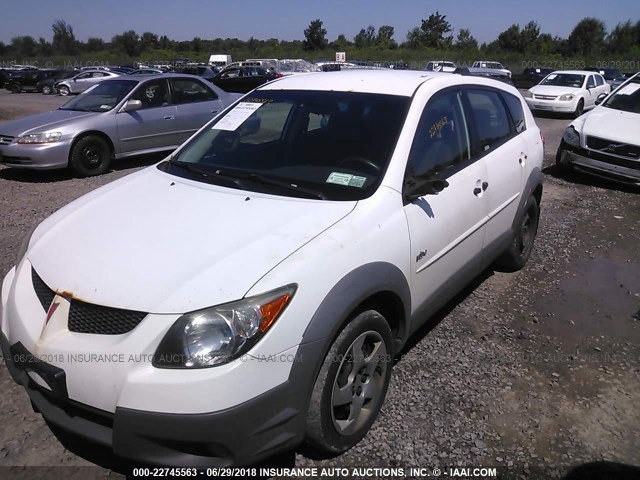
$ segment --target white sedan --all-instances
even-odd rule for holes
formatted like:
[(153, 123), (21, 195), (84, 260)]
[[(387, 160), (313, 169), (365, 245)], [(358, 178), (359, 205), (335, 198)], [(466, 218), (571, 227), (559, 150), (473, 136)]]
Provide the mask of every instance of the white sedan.
[(568, 70), (566, 71), (556, 71), (549, 74), (537, 85), (528, 90), (524, 95), (526, 102), (532, 111), (543, 111), (572, 114), (576, 119), (586, 110), (594, 108), (598, 98), (602, 99), (611, 92), (611, 87), (600, 74), (588, 71)]

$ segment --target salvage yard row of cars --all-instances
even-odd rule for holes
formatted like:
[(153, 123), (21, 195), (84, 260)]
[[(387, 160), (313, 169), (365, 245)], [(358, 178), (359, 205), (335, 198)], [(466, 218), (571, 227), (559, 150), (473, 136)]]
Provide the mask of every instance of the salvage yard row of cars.
[[(467, 71), (439, 72), (350, 69), (341, 72), (283, 76), (263, 84), (245, 96), (225, 92), (199, 77), (179, 74), (121, 75), (100, 81), (55, 111), (0, 125), (1, 163), (18, 168), (72, 167), (79, 176), (103, 173), (112, 159), (150, 151), (173, 151), (161, 162), (97, 189), (53, 214), (28, 234), (18, 253), (16, 263), (3, 280), (0, 296), (0, 341), (5, 362), (14, 380), (24, 387), (34, 407), (55, 429), (107, 448), (116, 457), (153, 465), (248, 465), (301, 445), (313, 457), (331, 457), (349, 450), (365, 436), (382, 408), (396, 355), (427, 319), (491, 263), (513, 272), (525, 267), (534, 246), (542, 197), (544, 142), (532, 112), (541, 100), (564, 102), (572, 114), (583, 99), (582, 114), (566, 130), (556, 158), (561, 171), (576, 169), (630, 183), (640, 183), (640, 76), (632, 77), (611, 93), (598, 72), (555, 72), (525, 99), (513, 85)], [(135, 359), (117, 364), (72, 361), (89, 352)]]

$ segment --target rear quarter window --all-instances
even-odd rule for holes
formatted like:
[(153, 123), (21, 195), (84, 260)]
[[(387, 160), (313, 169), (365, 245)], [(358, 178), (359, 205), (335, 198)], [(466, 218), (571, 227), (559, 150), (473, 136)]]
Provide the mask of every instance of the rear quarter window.
[(514, 95), (510, 94), (506, 92), (501, 92), (502, 97), (504, 100), (508, 110), (516, 133), (520, 133), (526, 130), (526, 124), (525, 119), (524, 112), (521, 100)]

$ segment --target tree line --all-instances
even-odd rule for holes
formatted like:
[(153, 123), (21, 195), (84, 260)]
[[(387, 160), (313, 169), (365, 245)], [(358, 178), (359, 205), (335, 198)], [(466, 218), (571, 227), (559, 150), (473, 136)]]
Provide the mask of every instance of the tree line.
[(152, 32), (137, 33), (130, 30), (114, 36), (108, 41), (95, 37), (89, 38), (86, 42), (76, 39), (72, 26), (64, 20), (56, 20), (52, 25), (53, 38), (51, 42), (42, 37), (36, 40), (31, 36), (16, 36), (7, 44), (0, 42), (0, 58), (24, 58), (49, 57), (57, 55), (72, 56), (109, 53), (132, 58), (154, 54), (189, 54), (196, 58), (204, 58), (211, 53), (226, 53), (234, 55), (294, 57), (303, 55), (307, 58), (330, 57), (334, 51), (346, 51), (352, 55), (365, 52), (388, 57), (392, 53), (413, 57), (424, 50), (437, 51), (443, 54), (458, 53), (484, 53), (497, 56), (504, 54), (531, 54), (559, 56), (591, 56), (604, 54), (623, 55), (640, 50), (640, 20), (634, 23), (630, 20), (618, 24), (609, 32), (601, 20), (590, 17), (580, 20), (566, 39), (543, 32), (536, 21), (531, 21), (522, 27), (515, 23), (502, 32), (492, 42), (479, 44), (468, 28), (460, 29), (455, 36), (451, 25), (446, 16), (435, 11), (408, 32), (404, 42), (399, 43), (394, 40), (395, 28), (389, 25), (363, 27), (351, 40), (341, 33), (334, 41), (329, 41), (322, 19), (313, 20), (303, 32), (304, 40), (285, 41), (274, 38), (268, 40), (227, 38), (204, 39), (199, 37), (186, 41), (177, 41)]

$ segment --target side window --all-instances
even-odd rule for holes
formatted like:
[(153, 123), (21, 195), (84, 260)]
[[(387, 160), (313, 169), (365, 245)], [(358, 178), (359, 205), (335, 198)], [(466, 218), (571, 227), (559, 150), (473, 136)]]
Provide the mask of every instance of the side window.
[(226, 71), (222, 73), (221, 78), (225, 79), (228, 78), (236, 78), (240, 76), (239, 71), (239, 69), (235, 68)]
[(511, 135), (510, 122), (506, 111), (498, 93), (492, 90), (478, 89), (471, 89), (467, 91), (467, 96), (471, 110), (471, 122), (473, 123), (477, 139), (477, 144), (474, 149), (474, 154), (481, 154), (496, 148)]
[(587, 82), (587, 88), (594, 88), (595, 86), (594, 76), (592, 75), (590, 75)]
[(449, 167), (469, 158), (469, 137), (462, 106), (460, 91), (449, 91), (435, 96), (427, 105), (418, 124), (409, 156), (409, 172), (414, 175), (435, 174), (442, 172)]
[(75, 78), (79, 80), (82, 79), (90, 78), (91, 77), (91, 73), (84, 73), (79, 75)]
[(500, 92), (506, 104), (510, 114), (516, 133), (520, 133), (526, 130), (526, 126), (525, 121), (524, 112), (521, 101), (515, 96), (506, 92)]
[(157, 79), (145, 83), (137, 87), (130, 99), (139, 100), (142, 102), (142, 109), (154, 108), (167, 105), (168, 103), (166, 80), (162, 79)]
[(601, 86), (604, 85), (604, 80), (602, 76), (598, 75), (597, 74), (595, 78), (596, 80), (596, 84), (597, 86)]
[(172, 78), (170, 81), (173, 89), (172, 98), (174, 104), (184, 104), (198, 102), (215, 100), (218, 98), (215, 92), (197, 80), (184, 78)]

